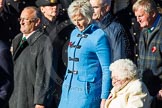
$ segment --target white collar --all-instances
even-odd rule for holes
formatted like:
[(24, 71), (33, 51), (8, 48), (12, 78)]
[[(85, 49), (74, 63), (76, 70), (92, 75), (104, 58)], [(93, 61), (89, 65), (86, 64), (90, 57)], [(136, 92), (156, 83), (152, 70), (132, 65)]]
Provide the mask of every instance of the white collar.
[(24, 36), (27, 40), (35, 31), (34, 31), (32, 32), (31, 33), (27, 35), (23, 34), (23, 35), (22, 39)]

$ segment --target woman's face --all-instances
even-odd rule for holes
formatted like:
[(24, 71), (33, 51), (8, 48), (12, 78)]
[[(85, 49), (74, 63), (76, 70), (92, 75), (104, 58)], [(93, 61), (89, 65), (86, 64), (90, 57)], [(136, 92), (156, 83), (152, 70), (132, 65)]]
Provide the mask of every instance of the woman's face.
[(112, 83), (113, 87), (117, 90), (119, 90), (125, 86), (125, 83), (126, 85), (129, 80), (127, 78), (125, 79), (121, 79), (119, 78), (117, 73), (113, 72), (112, 73)]
[(122, 86), (123, 83), (124, 85), (125, 81), (126, 80), (122, 80), (115, 76), (113, 77), (112, 78), (112, 84), (113, 86), (118, 88), (118, 87)]
[(87, 27), (89, 23), (88, 19), (81, 14), (79, 14), (72, 16), (71, 19), (74, 25), (81, 31), (82, 31)]

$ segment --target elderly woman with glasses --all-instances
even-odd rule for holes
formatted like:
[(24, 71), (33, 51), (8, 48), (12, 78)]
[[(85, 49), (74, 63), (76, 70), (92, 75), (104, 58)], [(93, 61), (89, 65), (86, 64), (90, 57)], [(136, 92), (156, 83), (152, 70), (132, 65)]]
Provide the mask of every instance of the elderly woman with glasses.
[(61, 100), (59, 106), (59, 108), (100, 108), (100, 104), (102, 108), (103, 108), (107, 97), (108, 97), (109, 93), (108, 91), (111, 90), (111, 80), (109, 68), (110, 62), (110, 48), (105, 32), (98, 27), (94, 24), (92, 22), (93, 9), (90, 4), (89, 1), (83, 0), (74, 0), (68, 9), (68, 14), (72, 22), (76, 27), (72, 32), (68, 48), (68, 64), (65, 77), (64, 76), (64, 81), (63, 83)]
[(113, 87), (109, 96), (105, 104), (105, 108), (150, 108), (150, 105), (152, 98), (149, 93), (147, 88), (143, 82), (139, 79), (138, 78), (137, 68), (136, 66), (131, 60), (127, 59), (119, 59), (110, 65), (110, 71), (112, 71), (111, 78), (112, 76), (112, 83)]

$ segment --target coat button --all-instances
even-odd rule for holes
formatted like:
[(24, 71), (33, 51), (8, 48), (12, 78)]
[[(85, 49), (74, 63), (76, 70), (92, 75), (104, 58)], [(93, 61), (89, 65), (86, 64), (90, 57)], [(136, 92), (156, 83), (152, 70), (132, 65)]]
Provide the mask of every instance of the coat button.
[(136, 57), (138, 57), (138, 54), (135, 54)]

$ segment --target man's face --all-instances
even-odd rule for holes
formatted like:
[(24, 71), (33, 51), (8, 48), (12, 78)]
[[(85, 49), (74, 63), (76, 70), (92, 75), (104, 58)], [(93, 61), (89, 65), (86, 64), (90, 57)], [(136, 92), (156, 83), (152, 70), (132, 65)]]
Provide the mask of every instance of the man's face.
[(140, 9), (139, 7), (136, 11), (135, 9), (135, 12), (134, 12), (137, 19), (137, 23), (138, 21), (142, 29), (143, 28), (148, 28), (152, 26), (153, 20), (152, 22), (153, 18), (152, 14), (150, 14), (145, 11), (144, 10), (141, 6)]
[(58, 14), (58, 5), (53, 5), (51, 6), (45, 6), (41, 7), (41, 10), (45, 17), (49, 20), (53, 19), (54, 17), (55, 19)]
[(93, 17), (91, 17), (95, 20), (99, 20), (103, 17), (104, 13), (103, 10), (105, 10), (101, 8), (103, 8), (100, 2), (100, 0), (90, 0), (90, 3), (94, 10)]
[(0, 13), (3, 9), (4, 5), (4, 0), (0, 0)]
[(24, 9), (26, 10), (23, 10), (20, 16), (20, 20), (19, 18), (20, 22), (20, 31), (24, 34), (28, 35), (29, 34), (35, 30), (39, 23), (38, 19), (34, 17), (36, 16), (35, 15), (32, 10), (28, 9)]

